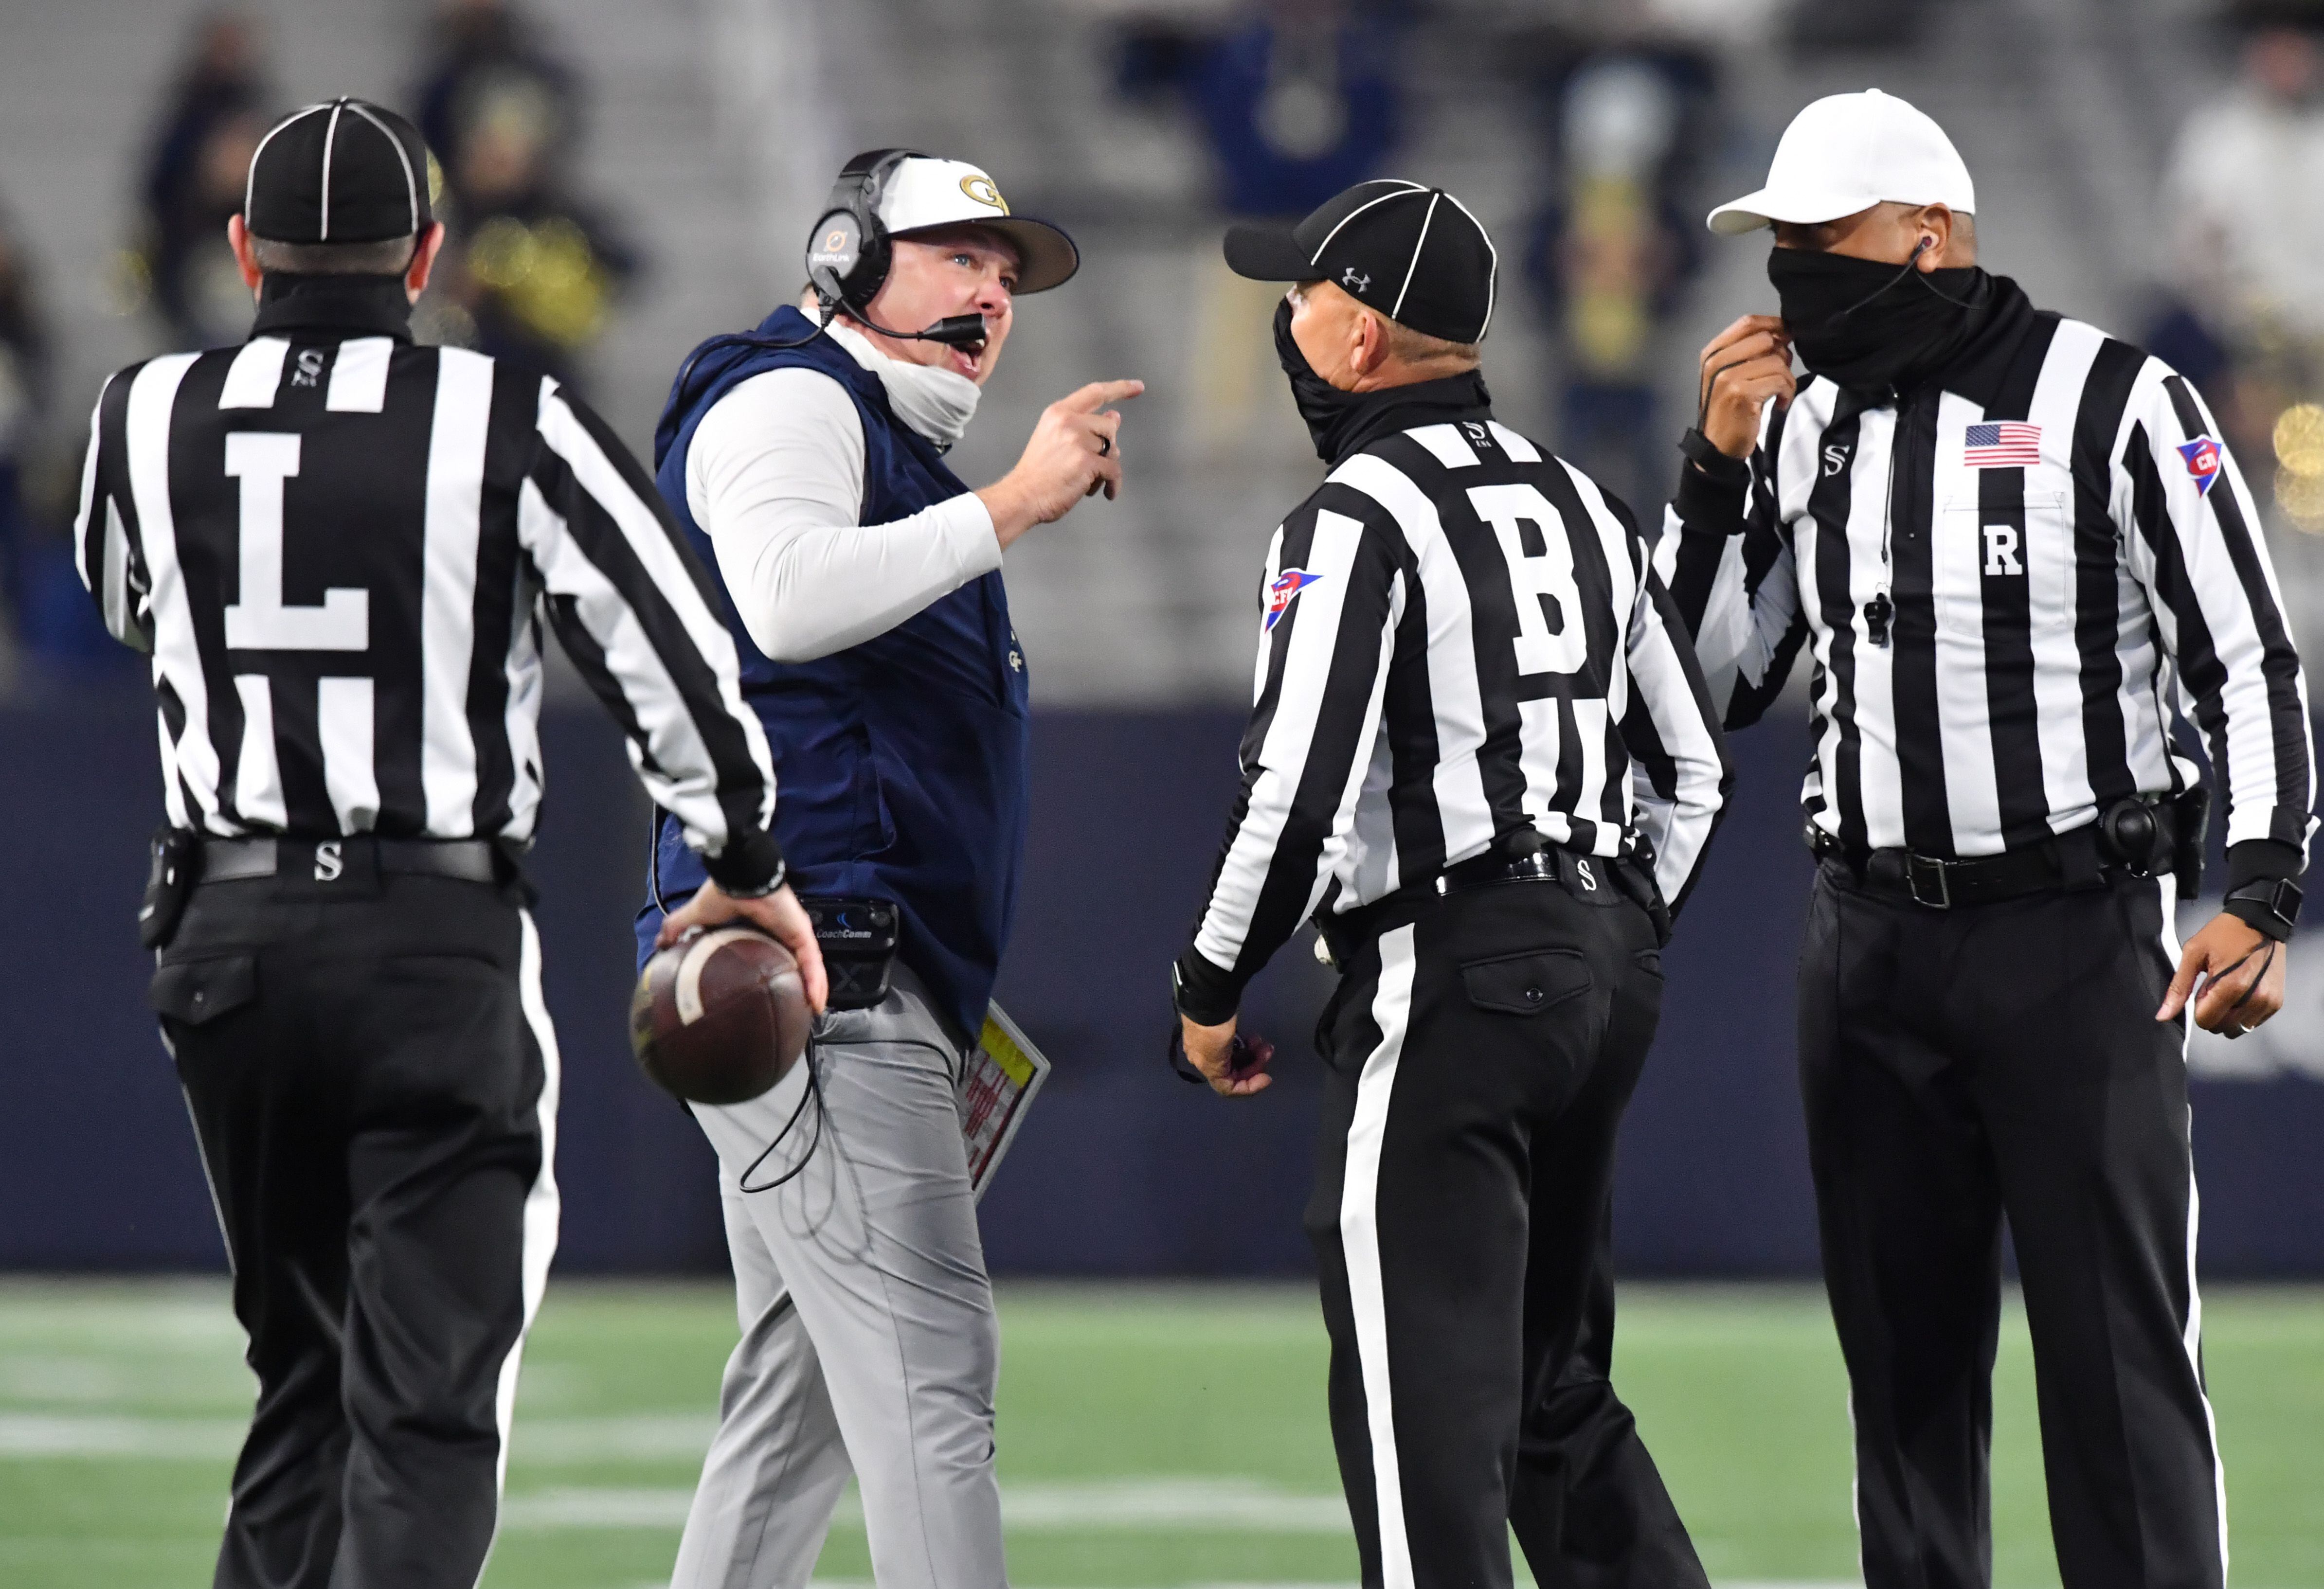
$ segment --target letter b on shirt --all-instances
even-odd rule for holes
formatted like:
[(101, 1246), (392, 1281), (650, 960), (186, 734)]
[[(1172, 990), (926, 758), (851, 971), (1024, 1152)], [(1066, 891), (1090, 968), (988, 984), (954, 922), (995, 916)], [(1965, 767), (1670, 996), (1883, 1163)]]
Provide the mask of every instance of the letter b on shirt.
[(1535, 486), (1526, 483), (1471, 488), (1467, 493), (1474, 512), (1491, 527), (1508, 569), (1518, 629), (1514, 643), (1517, 670), (1521, 675), (1576, 673), (1587, 661), (1587, 638), (1564, 519)]

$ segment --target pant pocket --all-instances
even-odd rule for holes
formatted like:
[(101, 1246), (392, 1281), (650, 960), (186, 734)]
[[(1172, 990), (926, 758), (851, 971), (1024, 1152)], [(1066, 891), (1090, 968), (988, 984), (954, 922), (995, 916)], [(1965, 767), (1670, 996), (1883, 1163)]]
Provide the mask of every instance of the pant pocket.
[(1594, 982), (1585, 956), (1577, 949), (1558, 948), (1524, 951), (1462, 963), (1461, 972), (1464, 989), (1471, 1004), (1480, 1009), (1522, 1016), (1539, 1015), (1589, 993)]
[(201, 1026), (255, 1000), (259, 988), (254, 954), (237, 954), (161, 964), (149, 984), (148, 1003), (161, 1015), (189, 1026)]

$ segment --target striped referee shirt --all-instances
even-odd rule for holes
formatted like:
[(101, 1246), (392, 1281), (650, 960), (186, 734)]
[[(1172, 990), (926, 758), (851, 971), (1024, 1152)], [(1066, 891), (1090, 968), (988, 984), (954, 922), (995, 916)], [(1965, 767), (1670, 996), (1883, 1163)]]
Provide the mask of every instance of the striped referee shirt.
[(166, 805), (171, 823), (207, 833), (530, 840), (540, 804), (541, 618), (627, 734), (641, 778), (731, 886), (759, 887), (780, 865), (769, 828), (775, 786), (762, 728), (739, 699), (735, 648), (650, 482), (600, 419), (552, 380), (526, 378), (477, 353), (412, 344), (401, 281), (272, 278), (250, 341), (239, 347), (158, 357), (114, 375), (95, 408), (76, 534), (78, 568), (115, 637), (151, 654)]
[(1665, 898), (1683, 901), (1722, 802), (1729, 770), (1719, 727), (1690, 648), (1627, 507), (1477, 406), (1453, 420), (1393, 428), (1343, 458), (1272, 537), (1262, 589), (1254, 711), (1241, 745), (1242, 785), (1207, 904), (1179, 967), (1180, 1008), (1204, 1024), (1225, 1020), (1250, 978), (1320, 903), (1346, 913), (1487, 850), (1496, 839), (1531, 828), (1554, 843), (1600, 857), (1634, 852), (1648, 840)]
[(1941, 375), (1895, 401), (1809, 380), (1785, 411), (1770, 403), (1757, 451), (1726, 484), (1688, 464), (1655, 556), (1729, 728), (1758, 719), (1804, 645), (1812, 651), (1814, 754), (1803, 794), (1808, 822), (1856, 850), (1901, 847), (1940, 859), (1992, 855), (2086, 825), (2114, 800), (2182, 791), (2200, 775), (2170, 740), (2174, 699), (2201, 735), (2225, 804), (2233, 883), (2300, 871), (2315, 789), (2304, 684), (2252, 498), (2201, 398), (2165, 364), (2084, 324), (2034, 310), (2014, 281), (1996, 278), (1984, 324)]

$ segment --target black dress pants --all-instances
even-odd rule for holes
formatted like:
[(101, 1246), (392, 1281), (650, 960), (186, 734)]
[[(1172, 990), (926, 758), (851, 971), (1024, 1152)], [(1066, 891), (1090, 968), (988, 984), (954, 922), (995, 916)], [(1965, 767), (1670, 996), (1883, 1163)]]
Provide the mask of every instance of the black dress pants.
[(2153, 1020), (2175, 962), (2166, 941), (2167, 884), (2126, 877), (2087, 889), (1942, 911), (1860, 890), (1843, 867), (1827, 861), (1815, 886), (1802, 960), (1799, 1011), (1803, 1081), (1828, 1290), (1851, 1382), (1862, 1557), (1868, 1589), (1964, 1589), (1990, 1583), (1989, 1434), (2005, 1216), (2015, 1241), (2034, 1348), (2043, 1457), (2054, 1542), (2065, 1589), (2219, 1589), (2225, 1575), (2224, 1491), (2201, 1373), (2184, 1026)]
[(1614, 1299), (1607, 1245), (1616, 1133), (1658, 1019), (1661, 979), (1655, 938), (1646, 914), (1610, 887), (1599, 861), (1596, 889), (1572, 894), (1555, 883), (1508, 884), (1458, 893), (1420, 907), (1425, 914), (1351, 945), (1318, 1037), (1328, 1066), (1317, 1185), (1305, 1220), (1317, 1254), (1332, 1352), (1329, 1397), (1334, 1439), (1368, 1589), (1508, 1589), (1510, 1526), (1544, 1589), (1703, 1589), (1704, 1572), (1628, 1413), (1609, 1385)]
[(152, 992), (189, 1104), (233, 1270), (233, 1295), (260, 1393), (238, 1465), (214, 1584), (223, 1589), (474, 1589), (493, 1538), (521, 1338), (540, 1299), (558, 1225), (551, 1163), (557, 1087), (556, 1048), (540, 992), (538, 941), (530, 917), (490, 886), (431, 877), (390, 876), (341, 901), (293, 898), (272, 878), (198, 886), (157, 970)]

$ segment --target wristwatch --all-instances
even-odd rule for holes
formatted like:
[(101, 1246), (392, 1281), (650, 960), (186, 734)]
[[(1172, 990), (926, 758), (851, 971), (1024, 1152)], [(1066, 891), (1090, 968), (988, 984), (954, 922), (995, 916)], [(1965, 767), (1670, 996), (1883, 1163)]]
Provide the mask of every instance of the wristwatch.
[(2302, 902), (2303, 891), (2289, 878), (2257, 879), (2228, 891), (2222, 903), (2223, 908), (2263, 933), (2280, 941), (2291, 937)]

